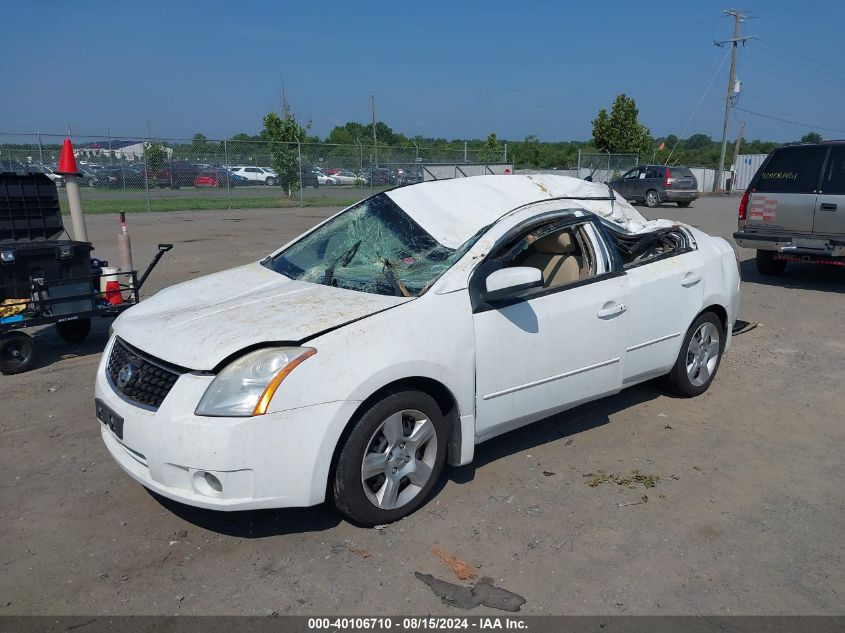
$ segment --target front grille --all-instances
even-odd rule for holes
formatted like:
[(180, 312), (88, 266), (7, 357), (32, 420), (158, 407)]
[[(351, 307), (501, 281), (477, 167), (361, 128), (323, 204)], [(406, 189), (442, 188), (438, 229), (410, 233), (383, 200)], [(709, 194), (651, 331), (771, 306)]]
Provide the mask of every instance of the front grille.
[(127, 399), (146, 407), (157, 409), (161, 404), (179, 377), (185, 370), (144, 354), (117, 338), (114, 343), (108, 363), (107, 370), (113, 387)]

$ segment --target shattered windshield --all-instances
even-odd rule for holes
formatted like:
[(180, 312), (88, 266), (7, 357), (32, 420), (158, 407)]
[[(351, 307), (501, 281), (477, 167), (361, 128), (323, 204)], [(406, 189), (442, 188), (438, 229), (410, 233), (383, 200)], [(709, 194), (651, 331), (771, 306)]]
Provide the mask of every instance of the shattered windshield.
[(379, 194), (355, 205), (299, 240), (282, 252), (264, 262), (265, 266), (292, 279), (370, 293), (414, 297), (420, 295), (461, 257), (477, 238), (473, 237), (458, 249), (451, 249), (439, 243), (385, 194)]

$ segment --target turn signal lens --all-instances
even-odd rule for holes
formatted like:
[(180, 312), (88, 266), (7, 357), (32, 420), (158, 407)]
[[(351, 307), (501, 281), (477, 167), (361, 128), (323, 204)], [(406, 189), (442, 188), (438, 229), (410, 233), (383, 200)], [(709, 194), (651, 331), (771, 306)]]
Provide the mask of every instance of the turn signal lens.
[(310, 348), (306, 348), (301, 355), (293, 359), (281, 369), (269, 383), (261, 395), (253, 411), (253, 415), (261, 415), (265, 414), (274, 394), (285, 378), (290, 374), (293, 369), (308, 358), (316, 353), (316, 349)]

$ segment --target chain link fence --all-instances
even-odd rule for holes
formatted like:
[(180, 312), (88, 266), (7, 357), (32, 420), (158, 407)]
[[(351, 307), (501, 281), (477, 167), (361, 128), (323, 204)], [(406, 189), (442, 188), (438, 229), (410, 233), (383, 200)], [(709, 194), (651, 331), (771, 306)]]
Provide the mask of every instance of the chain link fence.
[[(242, 139), (174, 139), (73, 135), (72, 139), (77, 165), (82, 173), (83, 204), (87, 213), (286, 207), (297, 206), (344, 206), (382, 189), (434, 178), (481, 173), (510, 173), (512, 166), (506, 165), (506, 148), (498, 155), (467, 148), (460, 149), (373, 145), (360, 142), (349, 145), (321, 143), (271, 143), (265, 140)], [(63, 179), (56, 172), (64, 135), (0, 133), (0, 171), (41, 171), (57, 182), (64, 207)]]
[(577, 177), (597, 182), (607, 183), (618, 178), (627, 171), (637, 166), (639, 161), (639, 154), (583, 153), (578, 151)]

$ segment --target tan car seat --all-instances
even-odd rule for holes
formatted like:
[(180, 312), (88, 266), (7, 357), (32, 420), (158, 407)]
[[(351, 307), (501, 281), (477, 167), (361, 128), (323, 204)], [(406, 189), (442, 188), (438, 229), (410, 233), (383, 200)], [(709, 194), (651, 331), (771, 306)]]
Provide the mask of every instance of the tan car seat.
[(540, 269), (543, 275), (544, 287), (553, 287), (579, 280), (582, 275), (582, 258), (574, 254), (577, 248), (570, 231), (563, 231), (559, 233), (546, 236), (533, 243), (528, 254), (523, 261), (522, 265)]

